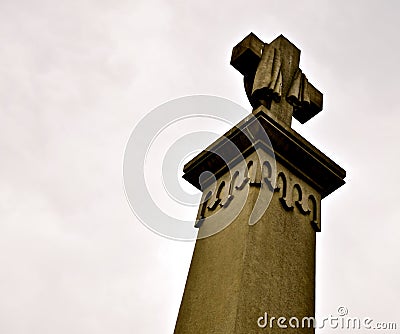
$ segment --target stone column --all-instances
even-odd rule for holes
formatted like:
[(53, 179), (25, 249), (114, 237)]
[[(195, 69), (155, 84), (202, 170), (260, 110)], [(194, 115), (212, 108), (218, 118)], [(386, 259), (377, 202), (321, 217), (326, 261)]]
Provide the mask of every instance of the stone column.
[[(175, 329), (175, 334), (191, 334), (314, 333), (314, 329), (309, 327), (307, 318), (315, 316), (315, 255), (316, 233), (321, 230), (321, 200), (339, 187), (344, 184), (345, 171), (291, 128), (285, 117), (275, 117), (274, 110), (280, 110), (272, 99), (272, 108), (270, 103), (257, 105), (252, 114), (197, 156), (184, 167), (184, 178), (203, 191), (203, 199), (200, 205), (196, 225), (200, 228)], [(299, 320), (299, 329), (296, 321), (293, 316)]]

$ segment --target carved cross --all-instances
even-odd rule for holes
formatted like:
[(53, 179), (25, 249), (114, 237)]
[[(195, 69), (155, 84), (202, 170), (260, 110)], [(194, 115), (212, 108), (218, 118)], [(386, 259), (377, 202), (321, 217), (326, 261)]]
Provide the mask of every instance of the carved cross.
[(299, 67), (300, 55), (300, 50), (283, 36), (281, 35), (270, 43), (263, 43), (255, 34), (251, 33), (238, 44), (235, 46), (232, 52), (231, 63), (244, 77), (244, 84), (246, 93), (253, 108), (255, 109), (262, 105), (266, 107), (274, 118), (285, 125), (290, 127), (292, 116), (302, 123), (306, 122), (322, 110), (323, 100), (322, 93), (318, 90), (310, 83)]

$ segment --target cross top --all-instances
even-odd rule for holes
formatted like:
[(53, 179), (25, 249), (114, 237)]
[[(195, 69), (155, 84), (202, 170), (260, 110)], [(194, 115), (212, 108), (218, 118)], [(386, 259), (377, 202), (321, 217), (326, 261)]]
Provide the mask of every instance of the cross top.
[(251, 33), (232, 49), (231, 65), (235, 67), (244, 77), (244, 85), (247, 96), (253, 108), (255, 109), (262, 105), (271, 111), (271, 116), (281, 123), (290, 127), (292, 116), (303, 124), (313, 117), (322, 110), (323, 100), (322, 93), (313, 86), (307, 79), (299, 67), (300, 55), (300, 50), (282, 35), (278, 37), (270, 43), (264, 43), (255, 34)]

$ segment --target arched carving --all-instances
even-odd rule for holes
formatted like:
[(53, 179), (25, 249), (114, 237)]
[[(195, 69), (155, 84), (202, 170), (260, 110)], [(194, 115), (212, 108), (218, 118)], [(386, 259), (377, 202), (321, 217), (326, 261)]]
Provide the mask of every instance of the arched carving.
[(202, 203), (199, 217), (195, 225), (196, 228), (200, 228), (204, 221), (205, 217), (205, 213), (208, 206), (208, 202), (212, 195), (212, 191), (209, 191), (205, 197)]
[(310, 194), (309, 193), (308, 198), (304, 193), (302, 187), (296, 183), (291, 189), (291, 193), (287, 195), (287, 191), (289, 188), (287, 178), (283, 172), (279, 172), (276, 185), (275, 192), (279, 192), (281, 195), (279, 199), (281, 203), (285, 210), (290, 211), (294, 210), (294, 206), (298, 209), (301, 214), (306, 215), (310, 215), (310, 221), (312, 226), (314, 230), (319, 232), (320, 230), (319, 210), (318, 203), (314, 195)]
[(279, 172), (278, 176), (277, 177), (277, 181), (276, 185), (275, 192), (279, 192), (281, 193), (281, 197), (279, 199), (285, 210), (289, 211), (293, 210), (294, 206), (288, 203), (287, 192), (287, 180), (285, 175), (283, 172)]
[(269, 190), (274, 191), (274, 187), (272, 181), (272, 167), (269, 161), (264, 161), (262, 168), (262, 173), (263, 179), (269, 189)]
[(258, 161), (249, 161), (248, 166), (248, 174), (250, 186), (255, 186), (260, 187), (261, 185), (261, 169), (259, 164)]
[(240, 185), (236, 186), (235, 185), (235, 189), (240, 190), (242, 190), (248, 182), (250, 178), (249, 177), (249, 165), (253, 164), (252, 163), (252, 161), (250, 161), (247, 166), (247, 168), (244, 172), (244, 176), (242, 182), (240, 182)]
[(310, 211), (308, 208), (304, 208), (303, 197), (303, 193), (301, 188), (299, 184), (295, 184), (292, 191), (292, 195), (293, 203), (295, 203), (296, 206), (303, 215), (307, 215), (311, 212)]
[(239, 176), (239, 171), (235, 171), (230, 182), (229, 187), (229, 191), (226, 197), (221, 200), (220, 205), (222, 207), (228, 207), (230, 203), (234, 197), (233, 192), (236, 187), (235, 185)]
[(215, 192), (211, 201), (209, 205), (208, 204), (208, 209), (211, 210), (215, 210), (220, 202), (221, 202), (221, 195), (222, 191), (225, 186), (225, 181), (222, 181), (218, 187), (217, 191)]
[[(280, 171), (276, 179), (276, 184), (274, 188), (272, 181), (273, 170), (271, 165), (267, 160), (260, 167), (260, 177), (267, 185), (269, 189), (279, 194), (279, 200), (281, 204), (286, 211), (293, 211), (295, 206), (302, 215), (310, 216), (310, 222), (314, 230), (318, 232), (320, 231), (319, 203), (313, 194), (305, 194), (300, 184), (296, 183), (291, 187), (284, 172)], [(244, 174), (244, 178), (240, 181), (240, 176), (241, 172), (237, 169), (231, 176), (231, 180), (227, 182), (221, 181), (215, 191), (210, 190), (204, 198), (200, 211), (198, 220), (195, 227), (200, 227), (204, 220), (207, 209), (211, 211), (216, 210), (218, 206), (225, 208), (229, 206), (234, 197), (234, 191), (243, 189), (250, 180), (256, 181), (257, 177), (256, 166), (253, 161), (249, 161)]]
[(308, 205), (310, 209), (309, 211), (311, 215), (311, 224), (315, 231), (320, 232), (321, 230), (321, 228), (318, 215), (318, 204), (314, 196), (311, 193), (308, 198)]

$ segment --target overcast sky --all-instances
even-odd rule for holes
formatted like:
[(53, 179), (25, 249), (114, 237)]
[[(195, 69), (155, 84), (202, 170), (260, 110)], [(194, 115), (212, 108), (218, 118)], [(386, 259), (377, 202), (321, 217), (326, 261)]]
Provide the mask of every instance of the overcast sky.
[(251, 31), (267, 43), (282, 33), (301, 50), (301, 68), (308, 78), (324, 95), (324, 110), (307, 124), (293, 126), (307, 139), (347, 170), (347, 184), (322, 201), (322, 232), (318, 234), (316, 303), (318, 315), (336, 314), (337, 306), (347, 306), (350, 315), (400, 323), (399, 309), (400, 279), (398, 172), (400, 168), (399, 30), (400, 4), (396, 1), (152, 1), (44, 1), (1, 0), (0, 5), (0, 153), (0, 334), (173, 333), (194, 244), (169, 240), (152, 233), (139, 222), (130, 209), (124, 194), (122, 168), (125, 145), (134, 126), (145, 114), (166, 101), (191, 94), (209, 94), (227, 98), (250, 110), (242, 84), (242, 77), (229, 63), (232, 48)]

